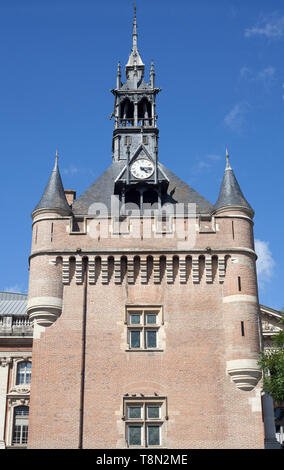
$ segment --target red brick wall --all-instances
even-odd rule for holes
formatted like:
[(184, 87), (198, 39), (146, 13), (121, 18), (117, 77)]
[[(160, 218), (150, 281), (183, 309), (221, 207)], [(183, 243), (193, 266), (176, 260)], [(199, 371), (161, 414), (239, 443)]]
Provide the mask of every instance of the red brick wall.
[[(233, 240), (230, 218), (219, 218), (219, 231), (215, 234), (198, 234), (196, 246), (201, 249), (209, 246), (213, 249), (235, 248), (236, 252), (230, 255), (239, 259), (238, 263), (227, 260), (227, 270), (224, 284), (219, 283), (215, 265), (213, 283), (206, 283), (205, 271), (201, 269), (202, 277), (199, 283), (193, 284), (191, 275), (186, 284), (181, 284), (177, 275), (173, 284), (167, 284), (165, 275), (160, 284), (154, 284), (153, 272), (147, 284), (142, 285), (138, 276), (134, 285), (127, 284), (125, 277), (122, 284), (115, 284), (113, 274), (108, 284), (102, 284), (100, 276), (95, 285), (87, 285), (87, 306), (83, 448), (120, 448), (125, 446), (122, 406), (124, 393), (152, 395), (156, 392), (168, 398), (168, 419), (164, 424), (163, 445), (169, 448), (263, 448), (263, 425), (258, 395), (260, 388), (249, 391), (239, 390), (226, 373), (227, 359), (255, 357), (259, 351), (257, 303), (243, 302), (223, 303), (224, 295), (257, 295), (254, 259), (252, 255), (243, 253), (240, 247), (253, 249), (252, 225), (248, 219), (235, 219)], [(53, 325), (45, 329), (33, 344), (33, 369), (31, 389), (31, 409), (29, 439), (29, 448), (78, 448), (79, 432), (83, 304), (84, 286), (75, 283), (74, 266), (71, 283), (63, 287), (63, 305), (62, 314)], [(163, 351), (147, 352), (127, 352), (126, 329), (124, 318), (126, 305), (163, 305), (165, 323), (161, 326), (160, 334), (163, 339)], [(86, 235), (69, 235), (61, 220), (54, 230), (53, 246), (48, 242), (47, 249), (70, 250), (79, 246), (94, 250), (112, 248), (146, 248), (151, 245), (149, 240), (126, 241), (94, 240)], [(33, 285), (47, 265), (47, 258), (39, 255), (32, 262), (30, 292), (34, 289)], [(153, 250), (168, 247), (176, 255), (177, 240), (152, 241)], [(245, 321), (246, 337), (241, 337), (240, 320)], [(242, 278), (242, 292), (238, 291), (237, 276)], [(59, 283), (57, 267), (50, 265), (55, 277)], [(46, 244), (38, 239), (36, 250)], [(54, 285), (51, 281), (50, 288), (53, 293)]]

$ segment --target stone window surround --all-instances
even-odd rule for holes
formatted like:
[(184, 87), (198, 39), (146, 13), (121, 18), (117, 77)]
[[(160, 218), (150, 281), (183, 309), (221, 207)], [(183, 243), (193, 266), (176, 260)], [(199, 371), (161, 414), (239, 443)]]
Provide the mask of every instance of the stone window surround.
[[(165, 439), (164, 431), (164, 427), (163, 425), (166, 420), (168, 420), (168, 408), (167, 397), (163, 396), (144, 396), (140, 397), (135, 395), (136, 396), (128, 396), (123, 398), (123, 413), (122, 420), (125, 421), (125, 440), (127, 448), (163, 448), (163, 443)], [(147, 445), (147, 425), (151, 424), (155, 424), (160, 426), (160, 445)], [(136, 425), (141, 425), (141, 439), (142, 441), (141, 446), (133, 445), (128, 445), (128, 429), (131, 424)], [(141, 418), (128, 418), (128, 406), (142, 406), (142, 411)], [(147, 406), (160, 406), (160, 414), (159, 418), (147, 418), (147, 414), (146, 409)]]
[[(153, 352), (158, 351), (162, 352), (163, 350), (159, 345), (159, 335), (161, 327), (164, 325), (164, 314), (163, 309), (161, 305), (128, 305), (125, 309), (125, 314), (124, 323), (126, 326), (126, 340), (128, 345), (127, 352)], [(130, 330), (135, 329), (141, 330), (141, 335), (145, 335), (145, 329), (152, 329), (157, 330), (157, 348), (147, 348), (144, 343), (144, 338), (140, 348), (130, 348)], [(130, 315), (138, 312), (141, 312), (142, 318), (141, 324), (130, 324)], [(147, 314), (153, 313), (154, 312), (157, 316), (157, 321), (155, 324), (151, 324), (147, 325), (144, 319)]]
[(7, 422), (6, 441), (6, 446), (9, 447), (21, 447), (26, 448), (28, 444), (13, 444), (12, 442), (13, 436), (13, 432), (14, 418), (15, 408), (19, 406), (25, 406), (29, 407), (30, 403), (30, 401), (29, 397), (24, 398), (20, 397), (16, 397), (18, 398), (9, 398), (8, 401), (8, 418)]
[[(7, 418), (6, 437), (6, 447), (13, 447), (12, 440), (13, 431), (14, 411), (15, 406), (23, 406), (21, 405), (29, 406), (30, 398), (30, 384), (22, 384), (16, 387), (17, 367), (18, 363), (22, 362), (31, 361), (32, 357), (31, 355), (31, 351), (1, 351), (0, 356), (0, 366), (9, 368), (13, 365), (12, 371), (11, 382), (9, 386), (9, 390), (6, 396), (7, 398), (8, 408), (7, 412), (8, 416)], [(22, 445), (16, 445), (22, 447), (26, 448), (26, 444)]]
[(31, 357), (30, 355), (26, 357), (24, 356), (22, 356), (17, 358), (13, 358), (13, 363), (12, 378), (11, 383), (12, 387), (30, 387), (30, 384), (25, 383), (16, 385), (17, 379), (17, 375), (18, 365), (22, 362), (32, 362)]

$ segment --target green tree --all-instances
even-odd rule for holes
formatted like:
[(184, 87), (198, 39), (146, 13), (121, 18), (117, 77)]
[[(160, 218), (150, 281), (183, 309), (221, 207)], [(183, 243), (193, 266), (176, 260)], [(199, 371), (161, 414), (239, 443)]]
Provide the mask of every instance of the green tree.
[[(259, 363), (263, 370), (263, 391), (269, 394), (275, 401), (280, 402), (284, 401), (284, 331), (280, 331), (273, 339), (274, 344), (272, 348), (266, 351), (261, 354)], [(284, 325), (284, 315), (280, 321)]]

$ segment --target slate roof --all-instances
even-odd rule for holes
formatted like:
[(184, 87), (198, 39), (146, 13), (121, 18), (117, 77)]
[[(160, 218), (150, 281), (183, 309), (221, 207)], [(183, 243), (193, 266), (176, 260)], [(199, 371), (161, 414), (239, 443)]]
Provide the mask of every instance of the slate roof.
[(65, 210), (69, 215), (72, 212), (70, 207), (67, 202), (58, 165), (58, 160), (57, 155), (54, 167), (41, 199), (33, 211), (40, 209), (56, 209)]
[[(112, 163), (107, 169), (72, 205), (72, 210), (75, 215), (87, 215), (91, 204), (95, 202), (102, 202), (107, 208), (109, 212), (111, 208), (111, 195), (114, 194), (114, 190), (115, 180), (122, 171), (126, 163), (125, 161), (118, 161)], [(211, 212), (214, 206), (192, 188), (174, 174), (163, 165), (159, 163), (160, 170), (162, 170), (169, 180), (169, 184), (165, 203), (166, 202), (174, 204), (181, 203), (195, 203), (197, 212), (207, 214)]]
[(245, 208), (253, 214), (254, 212), (252, 208), (244, 196), (236, 178), (232, 168), (228, 165), (225, 170), (223, 179), (220, 190), (218, 199), (214, 207), (214, 210), (224, 207), (229, 206), (236, 206)]
[(129, 79), (121, 86), (120, 90), (126, 91), (124, 90), (149, 90), (147, 89), (151, 90), (151, 86), (146, 82), (142, 79), (138, 82), (137, 87), (135, 86), (134, 81), (134, 80)]
[(6, 292), (0, 292), (0, 316), (11, 315), (27, 315), (27, 294), (14, 293)]

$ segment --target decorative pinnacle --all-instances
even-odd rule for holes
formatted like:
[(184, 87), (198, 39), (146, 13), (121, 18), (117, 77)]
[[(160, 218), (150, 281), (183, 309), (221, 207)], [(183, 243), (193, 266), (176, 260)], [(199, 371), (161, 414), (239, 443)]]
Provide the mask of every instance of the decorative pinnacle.
[(117, 77), (121, 77), (121, 65), (119, 60), (117, 68)]
[(229, 161), (229, 154), (227, 148), (226, 149), (226, 169), (231, 169)]

